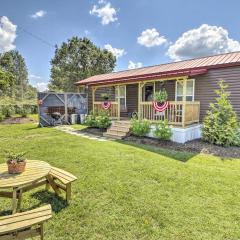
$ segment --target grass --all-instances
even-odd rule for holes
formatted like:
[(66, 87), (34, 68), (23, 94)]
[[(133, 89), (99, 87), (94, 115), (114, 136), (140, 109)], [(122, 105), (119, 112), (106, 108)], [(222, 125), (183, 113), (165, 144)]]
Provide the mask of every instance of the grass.
[[(70, 240), (74, 239), (142, 239), (146, 240), (161, 239), (183, 240), (188, 239), (201, 240), (240, 239), (240, 206), (239, 202), (240, 196), (240, 159), (231, 159), (221, 160), (220, 158), (202, 154), (181, 153), (137, 145), (128, 145), (123, 142), (100, 142), (67, 134), (51, 128), (38, 128), (32, 124), (22, 125), (0, 126), (0, 162), (4, 162), (4, 150), (9, 149), (16, 151), (27, 151), (28, 159), (37, 159), (46, 161), (53, 165), (69, 171), (78, 177), (78, 181), (73, 184), (73, 197), (72, 202), (68, 207), (61, 198), (57, 198), (52, 192), (45, 192), (44, 188), (24, 194), (22, 210), (27, 210), (46, 203), (51, 203), (54, 211), (53, 218), (45, 226), (46, 239)], [(0, 215), (8, 214), (11, 207), (10, 200), (0, 198)]]

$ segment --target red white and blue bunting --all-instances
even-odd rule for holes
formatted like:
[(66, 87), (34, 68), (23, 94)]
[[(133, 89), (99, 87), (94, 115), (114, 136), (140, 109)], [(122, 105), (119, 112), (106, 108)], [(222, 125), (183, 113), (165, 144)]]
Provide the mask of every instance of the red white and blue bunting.
[(162, 112), (166, 110), (168, 108), (169, 104), (169, 102), (165, 101), (167, 102), (159, 103), (155, 101), (153, 101), (152, 104), (153, 108), (158, 112)]
[(107, 101), (103, 101), (105, 102), (102, 102), (102, 107), (104, 110), (108, 110), (111, 106), (111, 102)]

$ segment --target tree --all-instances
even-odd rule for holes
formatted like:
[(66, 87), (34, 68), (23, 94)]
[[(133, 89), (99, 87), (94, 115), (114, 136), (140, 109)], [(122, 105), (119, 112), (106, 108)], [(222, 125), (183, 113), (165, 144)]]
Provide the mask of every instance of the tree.
[(6, 52), (0, 55), (0, 66), (4, 71), (12, 73), (12, 75), (16, 78), (15, 87), (14, 91), (17, 98), (23, 98), (26, 91), (28, 87), (28, 73), (24, 58), (22, 56), (18, 51), (14, 50), (12, 51)]
[(51, 61), (51, 79), (49, 87), (51, 90), (58, 89), (64, 91), (77, 91), (74, 83), (85, 78), (98, 74), (107, 73), (113, 71), (115, 65), (116, 59), (111, 52), (109, 52), (105, 49), (101, 49), (95, 46), (88, 38), (82, 38), (74, 37), (66, 42), (62, 43), (60, 47), (56, 46), (55, 55)]
[(215, 91), (218, 96), (215, 103), (210, 103), (210, 110), (208, 111), (203, 123), (203, 139), (211, 143), (224, 146), (236, 145), (239, 144), (239, 128), (237, 116), (233, 109), (233, 108), (229, 99), (230, 93), (226, 91), (228, 85), (225, 84), (224, 81), (219, 81), (219, 89)]
[(13, 74), (9, 72), (3, 71), (0, 67), (0, 96), (3, 95), (12, 95), (12, 88), (15, 84), (15, 78)]

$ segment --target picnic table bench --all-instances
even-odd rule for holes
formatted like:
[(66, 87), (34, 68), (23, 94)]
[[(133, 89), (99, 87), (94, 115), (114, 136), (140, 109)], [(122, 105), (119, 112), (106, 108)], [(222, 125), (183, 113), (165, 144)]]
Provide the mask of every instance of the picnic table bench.
[(26, 212), (18, 213), (12, 215), (0, 217), (0, 240), (23, 240), (31, 237), (40, 236), (42, 240), (43, 240), (44, 235), (43, 230), (43, 223), (48, 220), (52, 217), (52, 214), (51, 205), (45, 205), (47, 206), (40, 207)]
[[(66, 192), (66, 200), (69, 204), (69, 202), (71, 199), (71, 183), (78, 179), (76, 177), (70, 173), (61, 169), (55, 167), (51, 167), (51, 169), (49, 175), (50, 175), (57, 186), (59, 188)], [(60, 183), (58, 182), (56, 182), (56, 180), (60, 181)]]

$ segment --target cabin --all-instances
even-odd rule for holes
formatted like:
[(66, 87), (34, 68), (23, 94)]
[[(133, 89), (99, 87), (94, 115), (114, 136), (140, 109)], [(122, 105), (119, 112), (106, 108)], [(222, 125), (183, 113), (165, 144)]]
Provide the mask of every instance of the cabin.
[[(112, 119), (125, 121), (135, 115), (140, 119), (148, 119), (153, 123), (162, 120), (167, 119), (173, 130), (173, 141), (184, 142), (201, 137), (201, 123), (208, 109), (210, 103), (215, 101), (216, 96), (215, 91), (218, 87), (218, 81), (223, 80), (229, 85), (228, 89), (231, 93), (230, 99), (234, 109), (240, 118), (240, 52), (234, 52), (223, 54), (203, 57), (153, 66), (129, 70), (98, 75), (79, 81), (76, 84), (82, 92), (83, 88), (88, 94), (88, 110), (97, 111), (103, 108), (101, 93), (108, 93), (110, 105), (108, 110)], [(155, 92), (164, 89), (166, 90), (168, 95), (168, 107), (162, 112), (157, 111), (153, 106), (153, 97)]]

